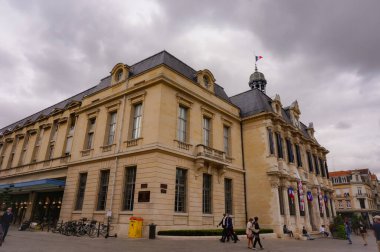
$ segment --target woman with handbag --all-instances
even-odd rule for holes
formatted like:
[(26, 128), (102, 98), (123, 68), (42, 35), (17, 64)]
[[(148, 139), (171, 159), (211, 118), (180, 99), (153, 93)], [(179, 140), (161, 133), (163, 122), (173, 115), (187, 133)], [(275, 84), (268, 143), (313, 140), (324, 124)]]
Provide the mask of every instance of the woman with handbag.
[(253, 230), (252, 232), (253, 226), (253, 220), (251, 217), (247, 223), (246, 232), (248, 243), (248, 248), (251, 249), (253, 248)]

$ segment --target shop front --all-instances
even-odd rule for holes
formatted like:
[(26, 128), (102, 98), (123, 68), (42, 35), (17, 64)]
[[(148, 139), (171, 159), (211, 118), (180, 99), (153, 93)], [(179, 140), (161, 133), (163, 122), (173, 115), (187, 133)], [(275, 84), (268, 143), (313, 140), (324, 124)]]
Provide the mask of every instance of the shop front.
[(12, 207), (14, 215), (14, 219), (13, 224), (18, 225), (27, 220), (43, 223), (55, 224), (59, 217), (66, 178), (60, 178), (58, 179), (46, 179), (22, 182), (10, 184), (0, 184), (0, 205), (1, 211), (5, 211), (7, 207)]

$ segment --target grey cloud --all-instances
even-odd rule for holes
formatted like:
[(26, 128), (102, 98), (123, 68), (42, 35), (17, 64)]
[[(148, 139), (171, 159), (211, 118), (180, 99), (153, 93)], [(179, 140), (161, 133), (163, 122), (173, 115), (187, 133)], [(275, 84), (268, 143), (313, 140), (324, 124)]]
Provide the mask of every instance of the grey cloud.
[[(80, 0), (54, 1), (5, 1), (0, 10), (6, 5), (12, 10), (4, 11), (4, 15), (17, 13), (20, 19), (25, 20), (26, 32), (21, 34), (17, 23), (8, 23), (11, 32), (1, 34), (17, 50), (9, 50), (0, 42), (0, 72), (4, 81), (0, 84), (0, 128), (90, 87), (106, 76), (117, 62), (132, 64), (159, 51), (165, 49), (196, 69), (208, 68), (214, 73), (218, 83), (231, 95), (248, 90), (248, 79), (254, 68), (253, 55), (255, 51), (265, 57), (259, 64), (259, 70), (264, 73), (268, 81), (267, 94), (272, 97), (278, 92), (285, 106), (297, 99), (301, 109), (301, 120), (306, 123), (313, 120), (318, 136), (318, 141), (329, 149), (335, 167), (348, 168), (368, 167), (374, 169), (378, 166), (377, 153), (371, 149), (375, 141), (380, 141), (379, 136), (371, 137), (367, 135), (378, 130), (380, 123), (374, 116), (379, 114), (380, 76), (378, 72), (380, 65), (380, 35), (377, 31), (380, 24), (379, 10), (380, 2), (371, 0), (365, 1), (344, 0), (330, 1), (308, 1), (296, 0), (280, 1), (266, 0), (208, 1), (165, 0), (161, 1), (115, 1), (111, 4), (107, 1), (97, 1), (97, 5), (90, 1)], [(364, 149), (368, 149), (361, 158), (355, 155)], [(372, 142), (362, 142), (362, 138), (370, 138)], [(355, 141), (355, 148), (348, 148)], [(152, 4), (158, 7), (150, 11)]]
[(341, 121), (342, 122), (339, 122), (334, 126), (338, 129), (348, 129), (352, 127), (353, 126), (349, 123)]

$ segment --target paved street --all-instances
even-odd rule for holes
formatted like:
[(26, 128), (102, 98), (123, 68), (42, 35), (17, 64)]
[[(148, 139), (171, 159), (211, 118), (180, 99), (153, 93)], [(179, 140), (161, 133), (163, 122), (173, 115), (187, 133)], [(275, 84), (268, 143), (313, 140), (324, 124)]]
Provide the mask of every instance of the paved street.
[[(4, 244), (0, 247), (0, 251), (13, 252), (36, 252), (40, 251), (59, 252), (78, 251), (82, 252), (109, 251), (115, 252), (136, 251), (141, 252), (150, 251), (148, 252), (157, 251), (194, 251), (198, 252), (225, 251), (248, 251), (245, 239), (236, 244), (232, 243), (221, 243), (217, 240), (203, 240), (185, 239), (175, 240), (161, 239), (151, 240), (145, 239), (97, 238), (93, 239), (85, 237), (67, 237), (62, 235), (43, 232), (35, 232), (11, 230)], [(354, 245), (348, 245), (347, 241), (330, 239), (319, 239), (312, 241), (284, 240), (278, 239), (270, 239), (266, 238), (262, 242), (265, 249), (264, 251), (279, 252), (283, 251), (302, 252), (308, 251), (309, 252), (352, 251), (361, 251), (376, 252), (375, 240), (371, 232), (368, 237), (369, 245), (364, 248), (361, 238), (357, 236), (353, 236)]]

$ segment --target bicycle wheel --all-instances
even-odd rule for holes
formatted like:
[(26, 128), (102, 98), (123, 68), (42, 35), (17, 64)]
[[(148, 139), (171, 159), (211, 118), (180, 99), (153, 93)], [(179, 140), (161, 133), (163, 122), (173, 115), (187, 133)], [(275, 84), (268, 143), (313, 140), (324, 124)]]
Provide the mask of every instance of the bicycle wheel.
[(88, 236), (92, 238), (96, 237), (97, 233), (97, 228), (94, 226), (90, 227), (88, 227), (87, 232)]

